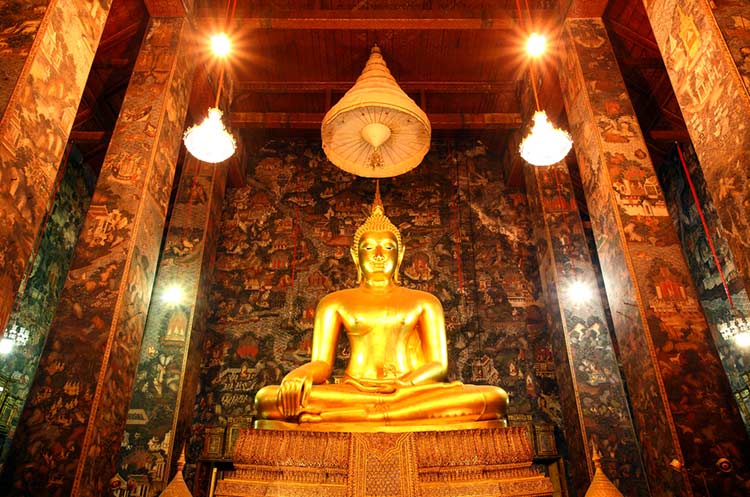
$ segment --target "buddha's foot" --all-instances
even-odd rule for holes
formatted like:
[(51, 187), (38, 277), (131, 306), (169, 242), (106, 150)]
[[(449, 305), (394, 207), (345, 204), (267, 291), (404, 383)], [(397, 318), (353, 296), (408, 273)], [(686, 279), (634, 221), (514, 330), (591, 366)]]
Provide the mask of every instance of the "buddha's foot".
[(302, 413), (299, 417), (299, 423), (315, 423), (328, 422), (332, 423), (341, 422), (351, 422), (364, 421), (368, 420), (368, 412), (362, 409), (343, 409), (341, 410), (326, 411), (319, 413)]

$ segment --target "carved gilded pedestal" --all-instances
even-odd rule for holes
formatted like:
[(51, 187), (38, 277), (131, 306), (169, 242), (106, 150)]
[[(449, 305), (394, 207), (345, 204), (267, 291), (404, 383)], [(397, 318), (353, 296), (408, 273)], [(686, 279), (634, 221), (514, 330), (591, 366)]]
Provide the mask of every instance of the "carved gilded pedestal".
[(552, 482), (537, 468), (532, 466), (533, 449), (524, 427), (511, 427), (392, 433), (291, 431), (252, 429), (243, 431), (234, 448), (234, 470), (218, 482), (215, 495), (219, 497), (250, 497), (270, 495), (281, 497), (367, 497), (386, 496), (415, 497), (552, 496)]

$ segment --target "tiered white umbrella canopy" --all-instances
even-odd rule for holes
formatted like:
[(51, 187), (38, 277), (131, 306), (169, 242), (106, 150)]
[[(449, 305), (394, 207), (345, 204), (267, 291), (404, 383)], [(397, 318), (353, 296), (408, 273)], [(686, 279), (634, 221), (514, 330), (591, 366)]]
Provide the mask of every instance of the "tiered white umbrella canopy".
[(353, 87), (328, 111), (323, 120), (321, 131), (323, 148), (329, 160), (343, 170), (362, 177), (378, 178), (391, 177), (405, 173), (420, 164), (430, 146), (431, 126), (425, 113), (399, 86), (387, 67), (378, 47), (374, 46), (364, 69)]

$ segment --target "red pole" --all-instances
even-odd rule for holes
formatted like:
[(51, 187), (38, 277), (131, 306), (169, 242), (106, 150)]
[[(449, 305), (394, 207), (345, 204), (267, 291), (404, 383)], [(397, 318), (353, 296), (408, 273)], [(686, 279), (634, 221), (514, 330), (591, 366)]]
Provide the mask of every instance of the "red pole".
[(734, 307), (732, 297), (719, 259), (710, 233), (704, 215), (696, 190), (693, 183), (679, 143), (676, 143), (676, 145), (681, 163), (687, 179), (695, 204), (698, 213), (701, 220), (705, 235), (715, 263), (722, 281), (723, 286), (729, 302), (730, 307)]

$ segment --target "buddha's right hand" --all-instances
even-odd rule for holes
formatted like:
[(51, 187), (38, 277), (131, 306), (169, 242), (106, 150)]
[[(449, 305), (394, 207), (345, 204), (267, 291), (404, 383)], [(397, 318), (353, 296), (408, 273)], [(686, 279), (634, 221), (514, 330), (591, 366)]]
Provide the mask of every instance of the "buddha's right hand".
[(313, 381), (311, 376), (299, 376), (288, 374), (282, 381), (278, 391), (278, 396), (277, 403), (280, 413), (287, 418), (294, 418), (298, 416), (302, 410), (307, 404), (312, 386)]
[(346, 378), (343, 383), (352, 385), (360, 391), (368, 393), (390, 394), (395, 392), (397, 388), (394, 382), (390, 381), (386, 382), (368, 381), (367, 380), (363, 381), (352, 378)]

